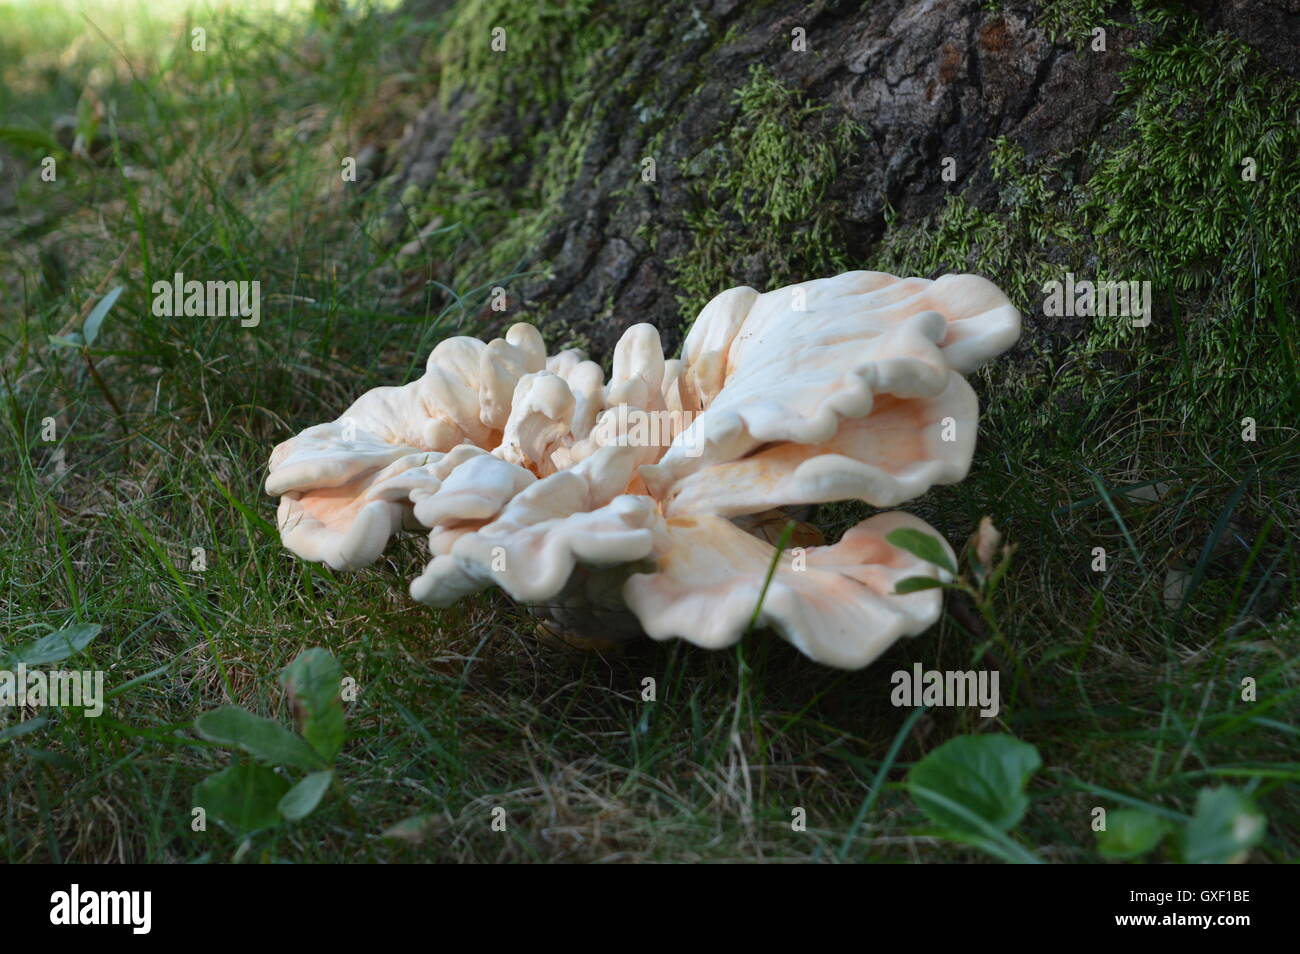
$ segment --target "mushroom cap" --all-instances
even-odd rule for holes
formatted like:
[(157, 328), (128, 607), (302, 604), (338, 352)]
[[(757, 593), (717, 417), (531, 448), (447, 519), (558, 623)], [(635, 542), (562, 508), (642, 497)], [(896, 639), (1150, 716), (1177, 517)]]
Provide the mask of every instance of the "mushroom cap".
[(539, 603), (552, 599), (564, 589), (577, 565), (612, 567), (639, 561), (650, 554), (654, 544), (653, 523), (660, 518), (648, 498), (623, 494), (596, 510), (573, 511), (586, 492), (584, 480), (571, 472), (560, 472), (529, 487), (511, 502), (496, 520), (457, 538), (446, 552), (437, 554), (410, 586), (413, 599), (442, 607), (491, 584), (498, 585), (517, 601)]
[[(272, 450), (266, 482), (267, 493), (282, 495), (278, 518), (283, 545), (305, 559), (324, 562), (339, 570), (371, 564), (397, 530), (442, 519), (450, 501), (458, 501), (465, 518), (490, 509), (489, 517), (536, 476), (516, 464), (546, 466), (551, 441), (567, 433), (576, 400), (562, 378), (545, 370), (547, 359), (540, 333), (532, 325), (517, 323), (502, 338), (486, 343), (470, 337), (452, 337), (435, 346), (421, 378), (400, 387), (379, 387), (365, 393), (335, 421), (311, 427)], [(558, 365), (584, 387), (584, 394), (600, 390), (599, 367), (570, 351)], [(498, 466), (479, 460), (436, 505), (424, 502), (460, 464), (503, 446)]]
[(539, 371), (523, 375), (516, 385), (510, 413), (502, 435), (502, 440), (494, 453), (502, 459), (541, 474), (549, 472), (551, 455), (565, 435), (569, 434), (576, 403), (574, 395), (563, 378), (548, 371)]
[[(913, 468), (892, 482), (862, 471), (842, 481), (873, 493), (876, 505), (889, 506), (924, 492), (936, 480), (961, 479), (969, 466), (977, 408), (972, 391), (951, 383), (954, 373), (972, 370), (1014, 342), (1019, 334), (1019, 314), (997, 287), (975, 275), (951, 275), (935, 280), (896, 277), (878, 272), (851, 272), (759, 294), (750, 289), (733, 289), (715, 298), (703, 311), (684, 342), (684, 368), (676, 382), (683, 407), (701, 412), (658, 462), (640, 469), (647, 488), (660, 501), (679, 497), (678, 483), (693, 475), (774, 447), (767, 470), (803, 466), (802, 478), (783, 482), (788, 492), (815, 494), (775, 500), (768, 494), (751, 503), (732, 495), (731, 513), (831, 499), (817, 494), (838, 480), (831, 472), (871, 461), (851, 453), (879, 451), (881, 432), (868, 426), (845, 439), (840, 436), (845, 422), (869, 417), (882, 397), (895, 426), (905, 418), (924, 426), (940, 406), (968, 424), (965, 437), (946, 447), (926, 436), (907, 445), (936, 466)], [(818, 454), (788, 451), (780, 445), (831, 445), (834, 459), (807, 466)], [(669, 512), (695, 512), (699, 508), (683, 502)], [(898, 402), (923, 402), (918, 407), (900, 409)], [(905, 447), (894, 441), (895, 459)]]
[(706, 648), (719, 649), (735, 644), (751, 626), (770, 626), (805, 655), (824, 665), (853, 670), (871, 663), (900, 636), (919, 633), (937, 621), (943, 605), (939, 588), (895, 594), (897, 582), (913, 575), (948, 578), (946, 572), (887, 542), (886, 534), (904, 527), (938, 535), (924, 520), (905, 513), (889, 511), (860, 522), (835, 545), (794, 549), (781, 553), (765, 593), (763, 588), (778, 551), (770, 544), (743, 531), (724, 518), (708, 515), (667, 519), (655, 544), (656, 571), (629, 577), (623, 596), (649, 636), (660, 640), (677, 637)]
[[(889, 394), (877, 395), (867, 416), (844, 419), (830, 439), (820, 443), (775, 442), (758, 447), (743, 456), (688, 473), (664, 487), (647, 480), (660, 495), (668, 516), (709, 513), (735, 517), (777, 507), (855, 499), (880, 507), (892, 507), (921, 495), (933, 485), (959, 482), (966, 475), (973, 457), (979, 404), (971, 387), (957, 372), (949, 372), (945, 389), (933, 397), (899, 398)], [(646, 466), (640, 473), (656, 475), (660, 472)]]
[(405, 503), (410, 491), (396, 485), (403, 475), (422, 465), (427, 457), (440, 455), (410, 454), (377, 471), (365, 472), (345, 483), (285, 491), (277, 511), (277, 525), (284, 545), (308, 561), (326, 563), (336, 570), (353, 569), (367, 565), (377, 558), (392, 535), (403, 527), (409, 509)]
[(680, 359), (665, 359), (657, 329), (645, 323), (629, 327), (615, 349), (610, 377), (575, 348), (548, 356), (538, 329), (520, 322), (489, 343), (466, 337), (447, 338), (434, 349), (420, 378), (405, 385), (371, 389), (334, 422), (316, 425), (274, 448), (265, 489), (280, 496), (279, 524), (284, 545), (304, 558), (348, 570), (374, 561), (398, 529), (428, 528), (431, 561), (410, 586), (414, 599), (441, 606), (495, 583), (519, 601), (560, 606), (564, 619), (609, 618), (624, 604), (650, 636), (721, 648), (738, 640), (756, 617), (820, 663), (845, 668), (865, 666), (898, 637), (929, 627), (941, 610), (939, 589), (896, 594), (898, 579), (942, 573), (887, 542), (886, 533), (903, 526), (939, 535), (920, 519), (892, 511), (866, 519), (833, 545), (798, 548), (781, 555), (763, 538), (779, 509), (853, 498), (887, 509), (966, 475), (973, 457), (979, 401), (963, 376), (1011, 345), (1019, 334), (1020, 315), (996, 286), (974, 275), (949, 275), (933, 281), (860, 270), (761, 293), (746, 287), (729, 289), (707, 304), (688, 333)]

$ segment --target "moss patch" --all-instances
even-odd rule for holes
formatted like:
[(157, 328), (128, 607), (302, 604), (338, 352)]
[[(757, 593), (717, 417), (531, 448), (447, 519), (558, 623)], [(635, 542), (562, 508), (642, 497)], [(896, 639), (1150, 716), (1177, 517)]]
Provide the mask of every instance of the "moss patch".
[(577, 75), (582, 74), (586, 56), (599, 50), (610, 38), (588, 28), (593, 0), (531, 0), (525, 4), (515, 0), (469, 0), (456, 6), (455, 15), (436, 47), (436, 57), (441, 73), (441, 90), (444, 100), (459, 88), (466, 88), (499, 103), (513, 104), (521, 118), (530, 107), (559, 99), (571, 92)]
[(838, 206), (827, 199), (828, 189), (853, 150), (859, 129), (846, 119), (832, 124), (822, 115), (826, 107), (807, 104), (798, 93), (785, 87), (769, 70), (755, 66), (746, 84), (734, 93), (740, 113), (722, 147), (701, 151), (695, 171), (702, 182), (693, 189), (693, 207), (685, 218), (694, 240), (691, 252), (671, 259), (682, 315), (689, 322), (714, 295), (735, 284), (736, 263), (761, 264), (768, 289), (804, 279), (809, 275), (833, 274), (850, 267), (846, 257)]
[[(1043, 284), (1072, 271), (1078, 279), (1150, 281), (1155, 312), (1152, 326), (1139, 332), (1125, 319), (1095, 317), (1057, 365), (1050, 391), (1057, 396), (1086, 386), (1099, 361), (1138, 374), (1201, 420), (1235, 414), (1244, 379), (1265, 392), (1274, 387), (1278, 354), (1296, 364), (1287, 309), (1260, 294), (1260, 287), (1277, 288), (1264, 274), (1294, 274), (1300, 257), (1295, 210), (1300, 204), (1300, 84), (1263, 67), (1249, 49), (1225, 35), (1207, 35), (1190, 21), (1181, 21), (1136, 50), (1121, 93), (1121, 112), (1088, 154), (1028, 163), (1018, 146), (1003, 139), (995, 143), (990, 160), (1000, 192), (995, 207), (980, 209), (964, 196), (954, 196), (929, 220), (902, 228), (891, 222), (875, 266), (900, 273), (931, 275), (952, 270), (974, 271), (998, 283), (1029, 318), (1029, 341), (1056, 334), (1057, 319), (1042, 318)], [(1255, 159), (1255, 182), (1243, 180), (1245, 157)], [(1076, 166), (1095, 170), (1081, 186), (1072, 179)]]
[(1182, 312), (1199, 320), (1188, 323), (1187, 346), (1216, 377), (1255, 368), (1255, 356), (1291, 352), (1284, 329), (1269, 325), (1267, 304), (1257, 294), (1263, 271), (1294, 274), (1300, 261), (1300, 226), (1295, 215), (1300, 196), (1300, 83), (1259, 67), (1250, 49), (1225, 35), (1192, 35), (1138, 50), (1125, 77), (1129, 123), (1088, 184), (1089, 197), (1082, 209), (1096, 238), (1098, 253), (1132, 278), (1145, 279), (1179, 297)]
[[(459, 119), (459, 130), (436, 180), (420, 196), (403, 196), (404, 204), (413, 205), (416, 228), (449, 223), (425, 239), (419, 258), (435, 263), (434, 280), (469, 302), (485, 300), (494, 284), (508, 285), (523, 273), (537, 274), (547, 269), (534, 253), (547, 228), (563, 218), (562, 200), (580, 172), (582, 158), (603, 113), (597, 93), (601, 52), (612, 43), (618, 32), (608, 20), (586, 18), (587, 4), (513, 4), (496, 0), (478, 0), (461, 6), (435, 50), (444, 98), (457, 88), (468, 93), (473, 103)], [(493, 50), (493, 29), (504, 29), (505, 50)]]

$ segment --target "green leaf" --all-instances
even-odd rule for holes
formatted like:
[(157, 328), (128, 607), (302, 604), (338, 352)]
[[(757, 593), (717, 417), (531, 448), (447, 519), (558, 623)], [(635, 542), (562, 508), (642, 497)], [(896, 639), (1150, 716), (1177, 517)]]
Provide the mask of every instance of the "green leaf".
[(237, 748), (257, 758), (277, 764), (314, 770), (322, 767), (323, 762), (319, 755), (299, 736), (275, 721), (255, 715), (235, 706), (224, 706), (200, 715), (195, 721), (195, 728), (204, 739)]
[(993, 569), (986, 581), (984, 587), (987, 595), (992, 595), (995, 591), (1011, 565), (1011, 555), (1014, 550), (1014, 544), (1012, 550), (1007, 552)]
[(310, 814), (317, 806), (327, 790), (333, 778), (333, 773), (330, 769), (308, 775), (291, 788), (281, 799), (278, 805), (279, 812), (287, 819), (295, 821), (303, 818)]
[(928, 577), (909, 577), (897, 582), (895, 592), (897, 594), (905, 594), (925, 590), (942, 587), (943, 583), (939, 580)]
[(1108, 858), (1122, 860), (1134, 859), (1146, 855), (1157, 847), (1171, 827), (1167, 820), (1146, 811), (1138, 809), (1123, 809), (1107, 813), (1107, 829), (1097, 832), (1098, 849), (1101, 855)]
[(124, 290), (124, 286), (117, 286), (108, 292), (96, 305), (83, 324), (82, 333), (87, 346), (92, 345), (98, 336), (103, 320)]
[(912, 528), (899, 528), (889, 533), (885, 538), (889, 543), (921, 559), (940, 567), (956, 577), (957, 571), (943, 544), (937, 537)]
[(17, 648), (11, 655), (10, 662), (13, 667), (21, 663), (30, 666), (38, 666), (61, 661), (83, 650), (103, 628), (100, 624), (75, 624)]
[(0, 742), (8, 741), (38, 730), (42, 728), (49, 723), (49, 718), (41, 716), (20, 722), (12, 726), (0, 730)]
[(1247, 796), (1230, 786), (1214, 789), (1203, 789), (1199, 792), (1195, 813), (1184, 832), (1184, 862), (1189, 863), (1236, 863), (1244, 861), (1250, 849), (1262, 840), (1267, 824), (1267, 819)]
[(342, 748), (345, 738), (344, 711), (340, 695), (342, 668), (336, 659), (326, 650), (319, 648), (304, 650), (281, 672), (280, 681), (285, 690), (289, 694), (302, 735), (327, 763), (332, 763)]
[[(931, 752), (910, 770), (906, 783), (915, 801), (931, 820), (940, 826), (973, 837), (986, 837), (982, 825), (972, 824), (971, 814), (998, 831), (1007, 831), (1022, 818), (1028, 805), (1025, 789), (1030, 777), (1042, 764), (1036, 747), (1005, 734), (963, 735), (953, 739)], [(954, 811), (947, 801), (955, 803), (964, 811)], [(941, 798), (929, 797), (933, 792)]]
[(280, 824), (281, 816), (277, 806), (289, 788), (288, 782), (270, 768), (251, 764), (236, 764), (207, 778), (195, 786), (193, 794), (195, 807), (201, 807), (209, 814), (240, 832), (250, 832)]
[(66, 153), (53, 136), (45, 130), (14, 126), (0, 126), (0, 143), (7, 144), (18, 148), (43, 151), (48, 155), (62, 156)]
[(918, 787), (913, 789), (914, 798), (919, 794), (935, 805), (963, 820), (966, 830), (948, 829), (936, 829), (933, 834), (960, 844), (968, 844), (1009, 863), (1024, 864), (1042, 864), (1041, 859), (1017, 843), (1006, 833), (998, 829), (963, 805), (931, 790)]
[(75, 331), (66, 336), (54, 335), (48, 335), (48, 340), (51, 346), (56, 347), (77, 348), (76, 349), (84, 348), (85, 342), (80, 332)]
[(76, 129), (77, 134), (88, 148), (94, 140), (100, 125), (100, 118), (93, 101), (84, 96), (77, 104)]

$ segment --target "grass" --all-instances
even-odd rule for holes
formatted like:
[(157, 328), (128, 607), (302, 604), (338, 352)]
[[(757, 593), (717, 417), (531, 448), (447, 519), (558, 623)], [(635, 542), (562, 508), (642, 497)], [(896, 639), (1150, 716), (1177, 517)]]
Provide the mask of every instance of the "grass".
[[(899, 782), (910, 765), (956, 734), (1004, 730), (1036, 745), (1043, 758), (1016, 841), (1048, 862), (1098, 861), (1091, 809), (1144, 806), (1172, 818), (1191, 814), (1201, 788), (1228, 783), (1250, 794), (1270, 820), (1255, 860), (1286, 861), (1300, 848), (1296, 717), (1300, 655), (1295, 280), (1261, 234), (1249, 281), (1199, 268), (1195, 287), (1175, 287), (1179, 263), (1148, 229), (1126, 239), (1168, 303), (1147, 331), (1075, 338), (1028, 360), (996, 362), (981, 379), (982, 434), (970, 478), (909, 505), (957, 544), (989, 513), (1017, 549), (992, 607), (1002, 638), (990, 649), (988, 619), (956, 593), (939, 625), (857, 674), (825, 671), (763, 632), (723, 654), (643, 641), (607, 657), (553, 648), (537, 640), (531, 616), (494, 594), (440, 612), (410, 604), (405, 584), (425, 557), (418, 539), (402, 540), (371, 570), (343, 575), (289, 557), (260, 484), (270, 447), (306, 425), (331, 418), (364, 388), (407, 380), (440, 337), (474, 328), (481, 290), (519, 266), (517, 236), (494, 250), (469, 187), (439, 210), (457, 243), (486, 244), (482, 258), (449, 273), (451, 295), (431, 290), (381, 241), (383, 196), (340, 179), (340, 159), (392, 141), (441, 83), (420, 50), (466, 10), (422, 22), (381, 10), (340, 13), (327, 4), (267, 16), (242, 4), (217, 9), (89, 7), (85, 20), (54, 2), (0, 8), (0, 125), (6, 132), (0, 183), (0, 394), (5, 412), (0, 430), (0, 647), (22, 643), (76, 621), (105, 626), (77, 665), (104, 669), (111, 698), (102, 718), (46, 710), (47, 724), (18, 736), (16, 713), (0, 724), (0, 858), (15, 861), (779, 860), (964, 861), (984, 856), (937, 840)], [(231, 758), (193, 733), (194, 717), (228, 702), (287, 721), (276, 674), (305, 647), (328, 647), (358, 686), (335, 791), (309, 819), (241, 841), (218, 829), (191, 831), (192, 787)], [(1031, 309), (1036, 242), (1088, 242), (1091, 222), (1043, 221), (1033, 210), (1072, 208), (1005, 150), (1006, 205), (926, 230), (892, 233), (875, 264), (916, 270), (977, 266)], [(996, 721), (959, 709), (908, 710), (890, 705), (890, 674), (921, 660), (927, 668), (966, 669), (987, 650), (1008, 686)], [(263, 323), (153, 317), (150, 285), (173, 274), (262, 281)], [(747, 116), (734, 145), (780, 136), (758, 116), (765, 102), (808, 116), (761, 75), (736, 78)], [(47, 337), (76, 329), (100, 296), (124, 285), (87, 362)], [(1259, 226), (1233, 195), (1215, 208), (1216, 235)], [(866, 511), (842, 504), (818, 516), (832, 536)], [(38, 161), (48, 151), (57, 158), (58, 180), (41, 182)], [(1137, 158), (1120, 151), (1110, 167), (1116, 185)], [(1222, 360), (1248, 342), (1249, 375)], [(1294, 225), (1294, 210), (1268, 205), (1268, 221)], [(190, 50), (191, 28), (207, 29), (207, 53)], [(66, 146), (53, 133), (59, 116), (72, 117)], [(1245, 416), (1257, 419), (1257, 441), (1240, 438)], [(807, 831), (791, 830), (794, 808), (807, 809)], [(1174, 76), (1157, 50), (1142, 63)], [(564, 151), (542, 167), (577, 168)], [(506, 831), (492, 829), (493, 809), (506, 809)], [(1241, 698), (1245, 677), (1256, 680), (1255, 702)], [(656, 702), (642, 701), (645, 678), (655, 679)], [(725, 188), (751, 188), (744, 167)]]

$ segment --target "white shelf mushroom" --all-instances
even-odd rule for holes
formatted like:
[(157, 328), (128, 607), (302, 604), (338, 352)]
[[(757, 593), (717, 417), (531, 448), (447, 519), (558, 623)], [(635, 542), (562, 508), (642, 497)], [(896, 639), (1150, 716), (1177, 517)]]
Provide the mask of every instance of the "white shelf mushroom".
[(754, 514), (807, 504), (856, 499), (886, 509), (967, 475), (974, 451), (979, 403), (963, 376), (1012, 346), (1020, 332), (1020, 315), (996, 286), (974, 275), (900, 279), (880, 272), (851, 272), (763, 293), (744, 287), (724, 291), (705, 307), (686, 338), (681, 359), (665, 360), (657, 330), (644, 324), (628, 328), (615, 350), (611, 379), (576, 349), (548, 357), (536, 328), (518, 323), (490, 344), (459, 336), (440, 343), (416, 382), (366, 393), (336, 421), (309, 428), (273, 450), (266, 489), (282, 496), (278, 520), (284, 545), (303, 558), (347, 570), (372, 562), (401, 528), (428, 528), (432, 560), (410, 586), (415, 600), (441, 606), (495, 584), (523, 603), (561, 605), (566, 626), (580, 619), (583, 600), (602, 611), (623, 606), (654, 639), (681, 638), (712, 649), (734, 644), (756, 617), (817, 662), (849, 670), (867, 665), (897, 639), (929, 628), (942, 612), (940, 590), (895, 593), (900, 578), (943, 573), (885, 540), (888, 533), (903, 526), (940, 536), (914, 515), (886, 512), (862, 521), (837, 543), (778, 554), (772, 544), (747, 530)]

